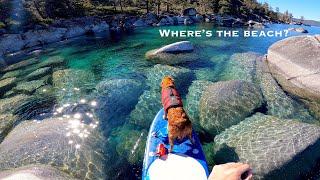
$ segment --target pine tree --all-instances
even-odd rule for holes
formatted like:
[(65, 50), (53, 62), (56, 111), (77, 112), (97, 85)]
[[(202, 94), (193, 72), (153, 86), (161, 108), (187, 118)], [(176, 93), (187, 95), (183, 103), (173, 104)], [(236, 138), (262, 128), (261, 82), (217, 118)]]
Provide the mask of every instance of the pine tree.
[(224, 14), (230, 15), (232, 11), (231, 6), (232, 8), (232, 5), (231, 0), (220, 0), (219, 3), (219, 8), (220, 6), (219, 13), (222, 15), (226, 15)]

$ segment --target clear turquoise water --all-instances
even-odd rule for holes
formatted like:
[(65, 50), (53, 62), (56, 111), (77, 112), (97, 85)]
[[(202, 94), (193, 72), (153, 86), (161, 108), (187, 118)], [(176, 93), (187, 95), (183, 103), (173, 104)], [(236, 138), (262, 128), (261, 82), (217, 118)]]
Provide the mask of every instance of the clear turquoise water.
[[(51, 45), (47, 47), (40, 53), (39, 58), (44, 61), (49, 57), (58, 55), (64, 58), (67, 63), (65, 68), (85, 70), (94, 74), (95, 81), (92, 85), (93, 87), (100, 82), (107, 79), (122, 78), (132, 78), (145, 79), (147, 75), (146, 72), (156, 64), (146, 60), (144, 56), (147, 51), (181, 40), (188, 40), (192, 42), (197, 49), (198, 61), (182, 64), (180, 65), (192, 70), (196, 73), (196, 79), (201, 80), (219, 81), (229, 79), (222, 74), (227, 69), (227, 63), (231, 55), (249, 51), (264, 54), (266, 54), (269, 46), (275, 42), (286, 37), (278, 38), (220, 38), (216, 37), (208, 38), (161, 38), (158, 31), (161, 28), (147, 28), (145, 29), (137, 29), (134, 34), (123, 36), (119, 41), (113, 41), (109, 39), (81, 38), (74, 40)], [(108, 140), (112, 142), (115, 146), (112, 153), (113, 159), (117, 161), (112, 169), (118, 178), (125, 177), (129, 177), (136, 178), (140, 177), (141, 160), (131, 160), (135, 163), (128, 163), (123, 156), (124, 151), (118, 150), (117, 144), (124, 140), (129, 141), (138, 141), (130, 136), (136, 136), (140, 137), (141, 132), (147, 132), (147, 130), (132, 126), (126, 135), (126, 130), (117, 133), (118, 129), (114, 128)], [(202, 24), (195, 26), (186, 26), (164, 27), (174, 30), (189, 30), (200, 29), (217, 30), (210, 24)], [(293, 26), (285, 25), (271, 25), (266, 30), (282, 30)], [(320, 33), (320, 28), (316, 27), (304, 27), (312, 34)], [(136, 142), (129, 142), (125, 144), (126, 151), (131, 150)], [(288, 36), (301, 35), (298, 33), (290, 32)], [(110, 150), (109, 146), (106, 150)], [(105, 162), (113, 164), (113, 162)]]

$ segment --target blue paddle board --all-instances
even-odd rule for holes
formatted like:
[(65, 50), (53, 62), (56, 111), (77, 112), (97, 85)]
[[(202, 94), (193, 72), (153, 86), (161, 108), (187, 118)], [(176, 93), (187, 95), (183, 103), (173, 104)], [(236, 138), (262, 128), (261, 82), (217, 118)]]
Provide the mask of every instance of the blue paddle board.
[(199, 140), (195, 132), (193, 131), (194, 144), (187, 138), (180, 141), (176, 141), (172, 152), (164, 156), (160, 157), (156, 156), (157, 148), (159, 144), (164, 144), (167, 149), (171, 149), (168, 140), (168, 124), (167, 120), (163, 119), (164, 111), (162, 108), (158, 113), (153, 121), (149, 131), (145, 152), (144, 160), (143, 164), (142, 177), (143, 180), (166, 180), (171, 179), (175, 180), (179, 179), (202, 180), (207, 180), (209, 173), (207, 163)]

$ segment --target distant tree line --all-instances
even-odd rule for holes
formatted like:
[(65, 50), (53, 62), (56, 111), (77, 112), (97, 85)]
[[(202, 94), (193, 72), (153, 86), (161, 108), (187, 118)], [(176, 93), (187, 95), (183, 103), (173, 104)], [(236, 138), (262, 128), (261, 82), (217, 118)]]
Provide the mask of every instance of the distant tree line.
[[(165, 13), (176, 14), (180, 13), (184, 9), (190, 7), (194, 7), (202, 14), (216, 14), (224, 16), (232, 16), (241, 18), (247, 20), (260, 20), (277, 21), (289, 23), (292, 19), (292, 14), (287, 11), (281, 14), (278, 7), (274, 9), (267, 3), (260, 3), (255, 0), (25, 0), (25, 6), (28, 12), (29, 18), (30, 20), (44, 23), (49, 23), (58, 18), (67, 18), (96, 15), (101, 16), (110, 15), (118, 13), (135, 14), (143, 14), (149, 12), (153, 12), (157, 14)], [(0, 0), (0, 12), (5, 10), (2, 6), (4, 0)]]

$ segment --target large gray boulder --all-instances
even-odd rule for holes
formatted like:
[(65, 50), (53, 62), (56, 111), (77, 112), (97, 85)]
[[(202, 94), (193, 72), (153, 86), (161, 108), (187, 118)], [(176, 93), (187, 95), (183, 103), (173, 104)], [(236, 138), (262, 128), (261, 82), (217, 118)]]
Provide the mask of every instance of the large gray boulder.
[(118, 126), (124, 124), (125, 116), (128, 115), (138, 102), (138, 99), (143, 92), (144, 88), (143, 83), (132, 79), (114, 79), (112, 80), (106, 80), (101, 82), (96, 86), (96, 90), (98, 107), (96, 108), (96, 112), (100, 120), (103, 124), (103, 126), (108, 127), (113, 127)]
[(217, 136), (215, 138), (215, 147), (211, 150), (215, 150), (215, 162), (218, 164), (229, 162), (236, 162), (238, 161), (250, 164), (252, 168), (255, 179), (303, 179), (302, 176), (307, 173), (315, 166), (320, 155), (320, 127), (318, 126), (287, 119), (280, 119), (272, 116), (268, 116), (259, 113), (226, 130)]
[(102, 21), (96, 24), (91, 25), (90, 27), (91, 31), (95, 34), (93, 35), (108, 35), (109, 33), (109, 25), (104, 21)]
[(142, 19), (139, 19), (132, 24), (136, 27), (144, 27), (149, 25)]
[(208, 131), (213, 136), (221, 132), (227, 128), (240, 122), (244, 119), (251, 114), (262, 105), (263, 99), (259, 89), (253, 84), (245, 81), (235, 80), (230, 81), (223, 81), (215, 83), (209, 86), (202, 95), (200, 101), (200, 105), (199, 109), (200, 113), (200, 123), (201, 127)]
[(76, 26), (72, 27), (68, 27), (67, 30), (64, 35), (64, 38), (71, 38), (81, 36), (85, 34), (86, 34), (87, 31), (85, 27), (81, 26)]
[(25, 179), (34, 180), (47, 180), (52, 179), (59, 180), (70, 179), (74, 179), (73, 177), (60, 170), (57, 169), (51, 166), (37, 164), (39, 165), (30, 165), (18, 168), (2, 171), (0, 173), (0, 179), (13, 180)]
[(158, 49), (151, 50), (146, 53), (146, 58), (160, 64), (168, 64), (170, 65), (182, 63), (189, 61), (195, 60), (196, 58), (194, 54), (190, 52), (194, 52), (194, 47), (191, 42), (187, 41), (182, 41), (174, 43), (162, 47)]
[(261, 58), (256, 61), (257, 63), (257, 69), (256, 73), (257, 77), (257, 81), (259, 81), (261, 90), (267, 105), (267, 114), (286, 119), (297, 119), (308, 122), (312, 122), (314, 118), (310, 114), (309, 112), (303, 104), (299, 103), (294, 99), (286, 94), (273, 77), (270, 71), (265, 58)]
[(188, 90), (188, 93), (186, 97), (185, 109), (195, 128), (200, 128), (199, 111), (200, 100), (203, 93), (208, 86), (213, 84), (213, 82), (198, 80), (195, 81), (194, 80)]
[(185, 16), (196, 16), (197, 12), (198, 11), (194, 8), (186, 8), (188, 9), (184, 9), (182, 12), (182, 15)]
[(64, 36), (67, 31), (67, 29), (65, 28), (57, 28), (51, 27), (51, 28), (43, 30), (31, 30), (23, 34), (23, 36), (25, 47), (32, 47), (37, 45), (46, 44), (47, 44), (60, 41), (64, 38)]
[(147, 25), (152, 25), (158, 23), (157, 15), (153, 13), (147, 13), (145, 16), (144, 20)]
[(37, 164), (52, 165), (68, 173), (77, 178), (84, 179), (102, 179), (106, 178), (105, 171), (104, 173), (105, 165), (103, 151), (105, 141), (102, 135), (91, 125), (82, 123), (79, 119), (73, 118), (53, 118), (40, 121), (26, 121), (20, 124), (11, 131), (0, 145), (0, 170), (20, 167), (31, 164)]
[(287, 38), (283, 40), (277, 42), (272, 45), (268, 50), (268, 54), (267, 61), (270, 68), (272, 74), (281, 85), (284, 90), (295, 95), (300, 97), (306, 100), (312, 111), (320, 117), (320, 105), (319, 107), (320, 99), (320, 54), (320, 34), (315, 36), (299, 36)]
[(227, 66), (221, 76), (221, 79), (226, 80), (244, 80), (249, 82), (256, 83), (256, 61), (261, 58), (261, 55), (260, 55), (256, 53), (249, 52), (245, 52), (247, 53), (238, 53), (234, 54), (230, 57), (230, 61), (227, 62)]
[(194, 50), (194, 48), (191, 42), (187, 41), (181, 41), (179, 42), (173, 43), (162, 47), (156, 50), (155, 53), (179, 53), (190, 52)]

